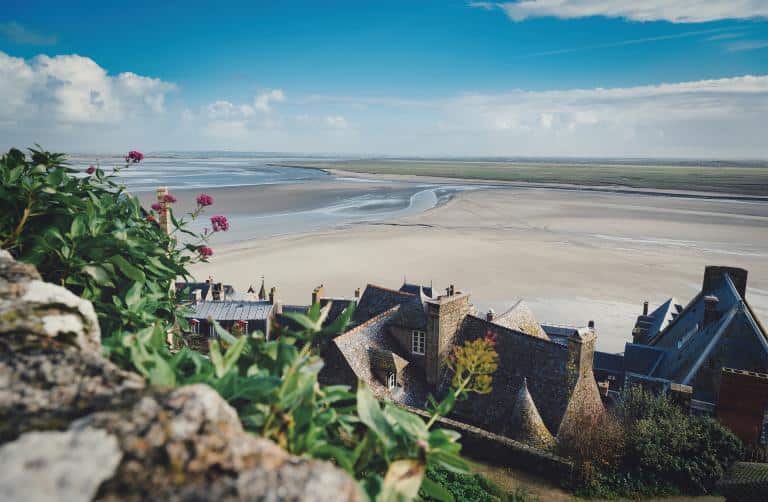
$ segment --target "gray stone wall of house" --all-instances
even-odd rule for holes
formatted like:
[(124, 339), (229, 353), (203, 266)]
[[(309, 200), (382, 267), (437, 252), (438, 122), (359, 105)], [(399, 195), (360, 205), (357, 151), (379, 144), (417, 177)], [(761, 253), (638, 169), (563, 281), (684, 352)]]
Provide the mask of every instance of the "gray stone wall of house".
[(411, 343), (412, 333), (411, 329), (399, 326), (389, 326), (389, 334), (396, 340), (403, 352), (408, 355), (408, 358), (411, 363), (423, 368), (425, 364), (425, 355), (413, 354)]
[(427, 322), (425, 363), (426, 375), (426, 380), (429, 385), (437, 385), (440, 380), (445, 360), (454, 344), (458, 328), (471, 309), (470, 296), (465, 293), (455, 293), (457, 294), (443, 296), (435, 300), (427, 302)]

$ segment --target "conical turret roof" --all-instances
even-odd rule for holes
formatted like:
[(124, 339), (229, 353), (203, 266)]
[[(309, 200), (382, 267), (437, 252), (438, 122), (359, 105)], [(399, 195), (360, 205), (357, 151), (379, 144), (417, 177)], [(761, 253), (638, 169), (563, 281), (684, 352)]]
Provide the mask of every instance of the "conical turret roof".
[(260, 291), (259, 289), (258, 298), (260, 300), (266, 300), (267, 296), (265, 286), (264, 278), (262, 276)]
[(555, 441), (553, 436), (547, 428), (542, 419), (527, 386), (527, 379), (524, 378), (520, 386), (516, 397), (515, 404), (509, 429), (511, 438), (532, 446), (544, 449), (548, 449), (553, 446)]

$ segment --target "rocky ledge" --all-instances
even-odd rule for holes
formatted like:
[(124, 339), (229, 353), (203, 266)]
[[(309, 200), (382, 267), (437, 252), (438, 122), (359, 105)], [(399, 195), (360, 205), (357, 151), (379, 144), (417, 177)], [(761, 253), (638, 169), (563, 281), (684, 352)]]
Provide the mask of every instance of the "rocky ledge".
[(291, 456), (275, 444), (245, 431), (234, 409), (207, 385), (190, 385), (171, 390), (151, 389), (140, 376), (122, 370), (101, 356), (100, 331), (92, 305), (59, 286), (43, 282), (34, 268), (14, 261), (0, 249), (0, 500), (248, 500), (324, 500), (355, 501), (363, 499), (355, 480), (332, 464)]

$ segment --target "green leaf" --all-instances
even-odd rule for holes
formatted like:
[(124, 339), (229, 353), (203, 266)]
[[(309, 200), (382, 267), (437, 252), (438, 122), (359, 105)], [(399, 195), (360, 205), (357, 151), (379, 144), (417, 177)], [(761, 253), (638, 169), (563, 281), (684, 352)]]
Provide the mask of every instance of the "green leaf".
[(360, 420), (374, 432), (387, 449), (391, 448), (395, 443), (395, 439), (396, 435), (380, 408), (379, 402), (375, 398), (366, 384), (362, 381), (358, 381), (357, 398), (357, 409)]
[(75, 217), (72, 222), (70, 229), (70, 234), (75, 238), (80, 237), (86, 234), (86, 229), (85, 216), (81, 214)]
[(96, 265), (87, 265), (83, 267), (83, 271), (92, 277), (98, 284), (106, 286), (115, 287), (114, 283), (111, 280), (108, 273), (103, 267)]
[(126, 277), (135, 281), (139, 281), (144, 282), (146, 279), (145, 274), (139, 269), (135, 266), (128, 262), (123, 256), (119, 255), (115, 255), (110, 258), (111, 262), (115, 264)]
[(428, 476), (424, 476), (422, 481), (421, 490), (428, 496), (442, 502), (454, 502), (454, 498), (448, 490), (441, 485), (431, 480)]
[(471, 473), (469, 465), (467, 462), (457, 455), (451, 453), (447, 453), (441, 450), (430, 451), (429, 460), (437, 463), (448, 470), (458, 474), (469, 474)]
[(402, 409), (394, 405), (387, 405), (385, 408), (385, 414), (390, 417), (407, 433), (413, 438), (418, 439), (427, 439), (428, 435), (428, 431), (424, 422), (419, 416)]
[(134, 306), (141, 300), (141, 296), (143, 285), (141, 282), (135, 282), (128, 290), (125, 297), (126, 305), (130, 308)]
[(415, 499), (421, 486), (425, 471), (425, 465), (417, 460), (408, 459), (406, 460), (398, 460), (390, 464), (384, 478), (384, 490), (383, 492), (385, 500), (396, 500), (400, 497), (392, 497), (385, 494), (394, 492), (394, 493), (408, 500)]

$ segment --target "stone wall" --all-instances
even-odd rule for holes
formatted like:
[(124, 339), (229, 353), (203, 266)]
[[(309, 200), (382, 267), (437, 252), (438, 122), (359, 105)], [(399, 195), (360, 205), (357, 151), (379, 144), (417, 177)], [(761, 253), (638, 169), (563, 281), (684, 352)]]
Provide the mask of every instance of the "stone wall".
[(312, 461), (291, 456), (270, 441), (245, 432), (236, 412), (212, 388), (201, 384), (167, 390), (150, 388), (140, 376), (121, 370), (101, 355), (100, 332), (92, 306), (59, 286), (42, 282), (34, 268), (15, 262), (0, 249), (0, 500), (68, 501), (107, 500), (328, 500), (356, 501), (364, 499), (355, 480), (328, 462)]
[[(513, 440), (452, 419), (442, 418), (436, 421), (436, 427), (453, 430), (461, 434), (462, 454), (472, 459), (488, 462), (493, 464), (514, 467), (539, 475), (555, 483), (566, 486), (572, 481), (574, 466), (571, 461), (553, 454), (524, 444)], [(418, 408), (404, 407), (413, 413), (429, 418), (430, 414)]]

